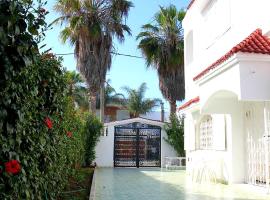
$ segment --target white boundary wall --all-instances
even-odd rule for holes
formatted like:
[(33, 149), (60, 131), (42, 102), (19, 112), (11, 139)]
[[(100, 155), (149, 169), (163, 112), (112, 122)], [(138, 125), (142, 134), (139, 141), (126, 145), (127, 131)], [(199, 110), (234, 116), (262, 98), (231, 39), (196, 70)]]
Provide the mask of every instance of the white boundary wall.
[[(177, 156), (175, 150), (163, 139), (168, 137), (164, 129), (164, 127), (165, 123), (158, 121), (150, 120), (142, 118), (132, 118), (134, 119), (130, 119), (119, 121), (107, 123), (104, 124), (104, 135), (101, 136), (99, 141), (96, 147), (96, 157), (95, 161), (98, 167), (113, 167), (114, 163), (113, 159), (114, 149), (114, 127), (117, 126), (136, 122), (141, 123), (158, 126), (161, 127), (161, 167), (165, 167), (165, 157), (175, 157)], [(107, 137), (106, 134), (106, 128), (107, 130)]]

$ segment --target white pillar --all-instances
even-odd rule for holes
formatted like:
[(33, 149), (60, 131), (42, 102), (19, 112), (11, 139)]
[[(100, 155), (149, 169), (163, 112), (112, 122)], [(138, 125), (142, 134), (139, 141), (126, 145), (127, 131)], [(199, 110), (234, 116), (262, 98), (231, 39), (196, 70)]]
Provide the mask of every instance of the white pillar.
[(269, 194), (270, 190), (269, 175), (270, 175), (269, 172), (269, 141), (270, 137), (269, 130), (269, 112), (266, 105), (264, 107), (264, 117), (265, 133), (264, 137), (265, 153), (265, 161), (266, 177), (266, 183), (267, 191)]

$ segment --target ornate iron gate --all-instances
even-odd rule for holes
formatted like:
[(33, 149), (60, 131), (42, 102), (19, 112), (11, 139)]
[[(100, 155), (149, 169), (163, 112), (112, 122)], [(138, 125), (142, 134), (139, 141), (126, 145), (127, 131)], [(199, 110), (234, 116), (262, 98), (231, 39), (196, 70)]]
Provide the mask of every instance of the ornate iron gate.
[(145, 124), (137, 123), (128, 124), (123, 126), (115, 126), (114, 143), (114, 166), (117, 167), (161, 167), (161, 128), (157, 126), (153, 126)]

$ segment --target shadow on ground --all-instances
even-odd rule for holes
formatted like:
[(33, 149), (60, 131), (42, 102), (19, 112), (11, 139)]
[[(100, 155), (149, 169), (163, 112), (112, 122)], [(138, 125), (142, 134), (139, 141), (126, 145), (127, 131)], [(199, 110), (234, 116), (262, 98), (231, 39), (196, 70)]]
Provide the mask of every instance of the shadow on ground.
[(96, 200), (254, 200), (267, 199), (266, 196), (261, 195), (261, 196), (234, 188), (230, 186), (222, 185), (205, 185), (187, 184), (184, 171), (176, 171), (172, 172), (164, 171), (160, 171), (157, 169), (138, 169), (116, 168), (115, 169), (109, 168), (99, 168), (96, 172)]

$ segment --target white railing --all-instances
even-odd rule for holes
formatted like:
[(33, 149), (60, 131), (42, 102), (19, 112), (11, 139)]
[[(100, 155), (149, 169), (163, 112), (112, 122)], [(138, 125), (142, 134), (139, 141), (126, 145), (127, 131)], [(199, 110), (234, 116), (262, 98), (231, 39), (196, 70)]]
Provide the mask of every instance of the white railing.
[(218, 164), (220, 161), (208, 159), (207, 160), (203, 159), (201, 160), (199, 160), (196, 162), (193, 161), (191, 168), (191, 174), (190, 172), (192, 182), (203, 184), (206, 183), (217, 183), (217, 179), (216, 168), (218, 165)]
[(270, 177), (269, 173), (270, 167), (270, 155), (269, 151), (270, 147), (270, 139), (269, 135), (265, 135), (265, 136), (257, 140), (254, 140), (253, 137), (252, 137), (248, 135), (247, 144), (248, 142), (247, 154), (248, 152), (248, 167), (247, 182), (250, 184), (264, 186), (268, 188), (268, 192), (270, 187), (269, 183)]
[(186, 163), (186, 158), (184, 157), (165, 157), (165, 163), (166, 169), (185, 169)]

